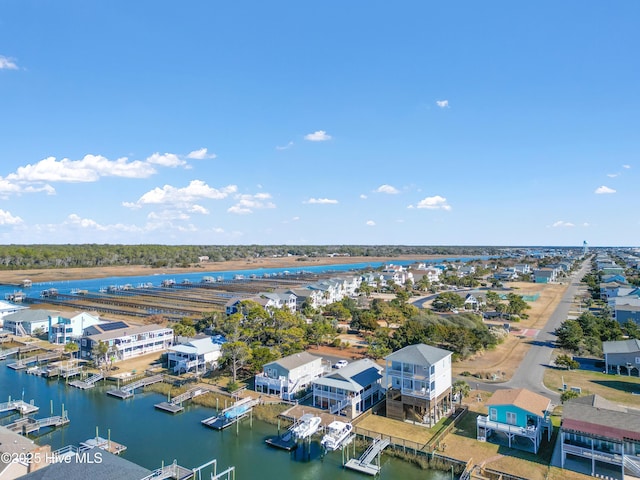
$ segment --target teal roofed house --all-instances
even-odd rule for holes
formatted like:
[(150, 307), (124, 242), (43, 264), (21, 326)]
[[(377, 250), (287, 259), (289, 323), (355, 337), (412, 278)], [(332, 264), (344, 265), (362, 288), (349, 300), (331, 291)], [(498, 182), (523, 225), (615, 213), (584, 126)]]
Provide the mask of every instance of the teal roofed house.
[(487, 402), (488, 416), (477, 416), (477, 439), (481, 441), (491, 441), (492, 443), (505, 444), (509, 447), (532, 452), (537, 454), (545, 429), (547, 433), (547, 441), (550, 441), (552, 429), (549, 418), (552, 408), (550, 400), (543, 396), (525, 389), (506, 389), (496, 391)]

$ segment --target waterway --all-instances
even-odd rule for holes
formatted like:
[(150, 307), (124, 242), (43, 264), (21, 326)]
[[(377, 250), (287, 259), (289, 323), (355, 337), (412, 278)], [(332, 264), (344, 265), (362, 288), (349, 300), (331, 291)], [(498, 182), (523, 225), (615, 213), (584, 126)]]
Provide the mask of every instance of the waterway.
[[(107, 386), (101, 385), (91, 390), (80, 390), (69, 386), (62, 380), (51, 380), (6, 368), (7, 360), (0, 363), (0, 402), (9, 398), (33, 401), (41, 410), (33, 416), (40, 418), (60, 413), (62, 406), (68, 411), (70, 422), (67, 426), (33, 438), (40, 444), (49, 444), (54, 450), (70, 444), (75, 445), (95, 436), (97, 427), (100, 436), (123, 444), (128, 447), (123, 457), (151, 470), (176, 460), (182, 466), (194, 468), (216, 458), (219, 471), (235, 465), (237, 479), (286, 480), (313, 480), (329, 478), (333, 480), (354, 480), (372, 478), (343, 468), (341, 452), (331, 452), (322, 458), (318, 440), (311, 443), (310, 455), (305, 454), (301, 448), (291, 453), (273, 448), (265, 444), (265, 439), (277, 433), (277, 426), (254, 420), (251, 425), (249, 418), (240, 424), (238, 430), (233, 426), (223, 431), (213, 430), (201, 424), (201, 420), (216, 414), (215, 409), (190, 405), (182, 412), (174, 415), (155, 409), (153, 405), (165, 400), (164, 396), (154, 393), (138, 393), (132, 399), (122, 400), (106, 395)], [(381, 479), (447, 480), (451, 478), (451, 473), (423, 469), (383, 454), (381, 462)], [(0, 420), (3, 425), (15, 420), (17, 415), (4, 415)]]

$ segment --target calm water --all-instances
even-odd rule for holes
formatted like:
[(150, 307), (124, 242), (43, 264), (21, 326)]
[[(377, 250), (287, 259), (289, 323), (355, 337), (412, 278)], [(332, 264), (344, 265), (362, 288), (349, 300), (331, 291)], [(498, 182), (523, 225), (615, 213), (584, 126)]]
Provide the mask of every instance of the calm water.
[[(166, 465), (177, 459), (179, 464), (189, 468), (201, 465), (215, 458), (220, 472), (229, 466), (236, 466), (237, 479), (254, 479), (273, 480), (292, 479), (301, 480), (310, 479), (354, 480), (372, 478), (341, 468), (341, 452), (333, 452), (321, 459), (318, 441), (311, 444), (311, 459), (300, 451), (291, 453), (268, 447), (263, 440), (276, 433), (278, 427), (254, 420), (252, 428), (248, 420), (240, 424), (238, 436), (234, 426), (222, 432), (201, 425), (201, 420), (216, 414), (215, 410), (191, 405), (184, 412), (173, 415), (155, 409), (154, 404), (164, 400), (164, 396), (152, 393), (142, 393), (124, 401), (106, 395), (104, 386), (85, 391), (66, 386), (63, 381), (51, 380), (8, 369), (5, 361), (0, 363), (0, 401), (5, 401), (10, 397), (20, 399), (24, 395), (25, 402), (33, 399), (40, 409), (35, 418), (49, 417), (51, 401), (55, 414), (59, 414), (63, 403), (71, 420), (69, 426), (39, 436), (36, 443), (49, 444), (55, 449), (70, 444), (76, 444), (94, 436), (97, 426), (101, 437), (106, 438), (110, 428), (112, 440), (124, 444), (129, 448), (122, 456), (149, 469), (158, 468), (164, 460)], [(443, 480), (451, 478), (449, 473), (421, 470), (405, 462), (382, 455), (381, 478), (409, 480)], [(0, 417), (0, 423), (5, 424), (18, 417), (14, 416)]]

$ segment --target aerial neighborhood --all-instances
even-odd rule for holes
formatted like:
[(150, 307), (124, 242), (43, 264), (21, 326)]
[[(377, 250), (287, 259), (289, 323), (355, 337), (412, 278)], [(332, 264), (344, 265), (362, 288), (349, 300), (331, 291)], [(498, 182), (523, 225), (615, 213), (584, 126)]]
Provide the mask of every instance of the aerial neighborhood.
[[(197, 402), (212, 395), (220, 412), (202, 423), (213, 428), (245, 429), (245, 419), (265, 406), (277, 406), (278, 433), (269, 445), (292, 450), (316, 437), (327, 451), (342, 448), (355, 437), (369, 447), (361, 459), (345, 461), (345, 467), (372, 475), (380, 473), (380, 454), (392, 450), (404, 459), (421, 458), (433, 468), (449, 469), (457, 478), (576, 479), (592, 476), (609, 479), (640, 478), (640, 253), (631, 249), (589, 249), (585, 247), (568, 249), (506, 249), (501, 254), (456, 260), (393, 262), (356, 271), (240, 274), (231, 279), (211, 276), (135, 286), (102, 288), (96, 293), (49, 288), (39, 294), (27, 279), (21, 289), (8, 292), (0, 307), (0, 360), (14, 371), (65, 381), (68, 388), (90, 389), (99, 386), (115, 397), (128, 398), (138, 388), (166, 394), (165, 411), (180, 412), (183, 402)], [(26, 462), (20, 466), (0, 464), (0, 479), (27, 477), (50, 466)], [(0, 453), (5, 451), (6, 440), (21, 433), (0, 426)], [(280, 422), (287, 427), (288, 437), (280, 432)], [(197, 263), (206, 264), (209, 257), (200, 256)]]

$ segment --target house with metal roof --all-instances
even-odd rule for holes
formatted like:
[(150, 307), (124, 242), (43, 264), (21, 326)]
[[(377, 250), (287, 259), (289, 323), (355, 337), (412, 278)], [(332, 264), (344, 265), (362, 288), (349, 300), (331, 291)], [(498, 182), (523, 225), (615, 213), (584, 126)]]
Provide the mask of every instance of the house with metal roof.
[(328, 409), (331, 414), (343, 414), (352, 419), (358, 416), (382, 399), (383, 395), (381, 366), (369, 359), (362, 359), (350, 363), (330, 374), (313, 381), (313, 406)]
[(537, 453), (545, 431), (547, 432), (547, 441), (551, 440), (552, 428), (549, 416), (552, 411), (551, 402), (548, 398), (526, 389), (498, 389), (486, 403), (488, 410), (488, 416), (479, 415), (476, 420), (477, 426), (477, 439), (481, 441), (489, 441), (500, 444), (504, 443), (510, 447)]
[(24, 308), (5, 317), (3, 329), (15, 335), (19, 336), (32, 335), (40, 333), (48, 333), (49, 329), (49, 317), (57, 314), (51, 310)]
[(313, 381), (321, 377), (325, 372), (322, 362), (322, 358), (311, 354), (307, 352), (299, 352), (268, 363), (263, 366), (263, 371), (255, 376), (255, 385), (256, 391), (263, 393), (277, 395), (286, 400), (293, 400), (301, 392), (307, 389)]
[(605, 371), (609, 373), (613, 372), (619, 374), (621, 373), (621, 368), (628, 375), (633, 375), (635, 373), (640, 376), (640, 339), (629, 339), (618, 341), (604, 341), (602, 346), (605, 359)]
[(55, 344), (65, 344), (71, 341), (76, 341), (82, 336), (85, 329), (106, 322), (100, 319), (99, 315), (86, 312), (77, 312), (67, 317), (60, 315), (51, 315), (49, 318), (49, 342)]
[(218, 361), (222, 355), (221, 347), (221, 343), (217, 342), (211, 337), (192, 339), (187, 342), (177, 345), (172, 346), (168, 348), (168, 369), (178, 374), (190, 372), (191, 371), (203, 373), (207, 371), (215, 369)]
[(559, 439), (561, 443), (561, 467), (601, 478), (618, 478), (640, 477), (640, 413), (615, 404), (597, 395), (590, 395), (570, 400), (564, 404)]
[(451, 387), (452, 387), (451, 360), (452, 352), (425, 344), (415, 344), (403, 348), (385, 357), (386, 365), (386, 373), (385, 386), (387, 390), (386, 403), (386, 411), (389, 418), (403, 421), (408, 419), (429, 425), (435, 424), (444, 415), (451, 410), (453, 402)]

